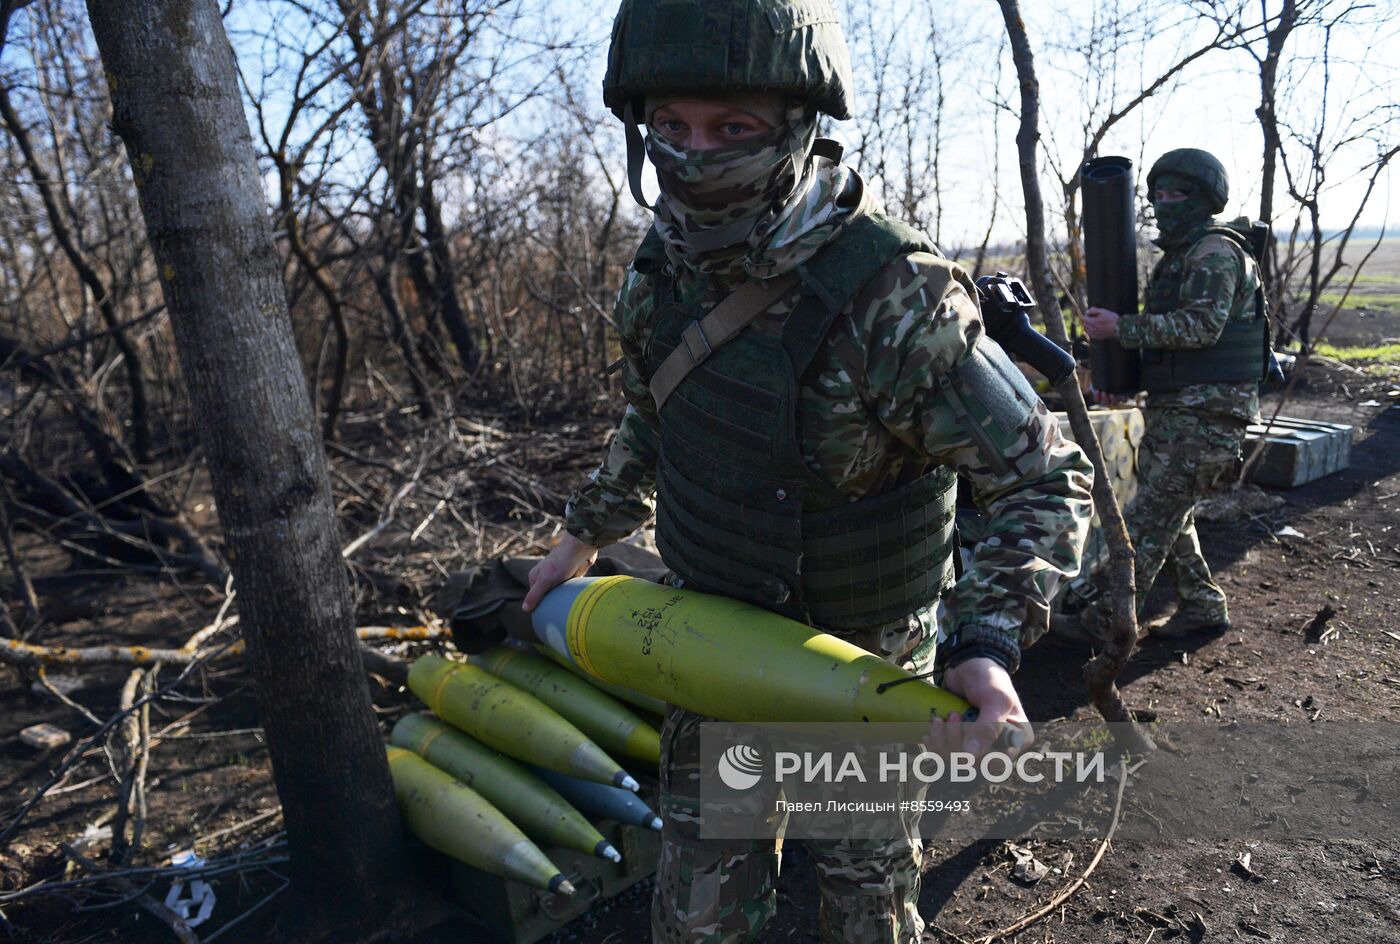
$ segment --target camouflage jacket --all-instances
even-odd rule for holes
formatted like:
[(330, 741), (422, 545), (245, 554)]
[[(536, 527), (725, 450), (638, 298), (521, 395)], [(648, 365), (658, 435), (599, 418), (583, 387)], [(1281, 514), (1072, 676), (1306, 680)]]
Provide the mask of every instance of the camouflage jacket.
[[(967, 359), (983, 330), (970, 279), (958, 266), (926, 253), (914, 253), (891, 263), (847, 304), (806, 373), (800, 389), (797, 420), (803, 456), (810, 468), (854, 501), (893, 487), (914, 468), (941, 462), (970, 480), (989, 520), (986, 535), (946, 601), (952, 629), (975, 624), (1033, 638), (1044, 631), (1056, 586), (1077, 573), (1092, 511), (1092, 469), (1081, 450), (1061, 436), (1057, 423), (1040, 401), (1010, 422), (973, 400), (970, 416), (949, 401), (938, 380)], [(645, 353), (652, 328), (653, 292), (648, 278), (630, 269), (614, 311), (625, 357), (624, 392), (629, 404), (602, 464), (575, 493), (568, 504), (566, 527), (575, 536), (598, 547), (619, 540), (646, 521), (652, 511), (660, 421), (645, 378)], [(679, 265), (676, 278), (683, 300), (713, 305), (733, 288)], [(794, 306), (795, 295), (774, 305), (765, 317), (780, 317)], [(994, 443), (998, 454), (987, 458), (979, 451), (977, 440)]]
[[(1120, 343), (1131, 349), (1174, 349), (1207, 348), (1216, 343), (1227, 321), (1254, 318), (1254, 293), (1260, 281), (1256, 262), (1226, 236), (1208, 233), (1204, 238), (1189, 237), (1178, 245), (1166, 247), (1164, 256), (1158, 261), (1146, 294), (1149, 311), (1121, 316), (1118, 326)], [(1258, 383), (1211, 383), (1190, 385), (1173, 392), (1148, 394), (1148, 408), (1179, 408), (1232, 417), (1249, 422), (1259, 420)], [(1150, 311), (1154, 285), (1174, 263), (1182, 265), (1179, 297), (1173, 310)]]

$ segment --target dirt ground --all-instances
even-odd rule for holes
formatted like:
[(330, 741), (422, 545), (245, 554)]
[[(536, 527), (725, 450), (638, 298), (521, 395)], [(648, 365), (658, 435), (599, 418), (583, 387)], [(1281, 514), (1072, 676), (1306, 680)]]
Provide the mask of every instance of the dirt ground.
[[(1283, 412), (1355, 425), (1351, 469), (1297, 489), (1268, 491), (1242, 508), (1202, 510), (1200, 528), (1207, 557), (1231, 599), (1235, 627), (1223, 638), (1183, 643), (1149, 641), (1136, 653), (1121, 683), (1128, 704), (1163, 724), (1201, 720), (1309, 724), (1343, 720), (1400, 721), (1400, 458), (1400, 375), (1324, 364), (1311, 367)], [(1226, 940), (1364, 942), (1400, 941), (1400, 836), (1379, 832), (1365, 839), (1299, 843), (1252, 839), (1243, 826), (1235, 839), (1116, 840), (1084, 886), (1050, 917), (1014, 938), (1026, 942), (1121, 942)], [(276, 889), (279, 815), (249, 680), (235, 658), (208, 667), (154, 711), (143, 864), (160, 864), (172, 851), (193, 848), (205, 856), (242, 848), (268, 867), (214, 883), (219, 903), (215, 918), (199, 930), (206, 939)], [(959, 842), (930, 839), (921, 907), (932, 923), (927, 941), (976, 939), (1032, 911), (1082, 874), (1097, 849), (1092, 840), (1050, 841), (1032, 837), (1016, 844), (1057, 870), (1030, 886), (1012, 878), (1012, 851), (1003, 841)], [(123, 640), (177, 646), (214, 615), (218, 596), (201, 586), (74, 571), (30, 546), (30, 563), (51, 622), (44, 643), (80, 646)], [(116, 796), (104, 752), (94, 747), (29, 816), (12, 845), (0, 850), (0, 893), (52, 874), (63, 865), (55, 842), (80, 843), (85, 830), (109, 823)], [(0, 813), (3, 824), (47, 776), (56, 755), (40, 755), (18, 741), (18, 730), (44, 720), (83, 736), (93, 725), (23, 674), (0, 667)], [(0, 910), (0, 941), (65, 943), (171, 941), (170, 931), (130, 903), (83, 912), (73, 908), (121, 901), (51, 898)], [(1049, 639), (1029, 649), (1016, 681), (1032, 718), (1092, 717), (1079, 676), (1085, 652)], [(547, 939), (553, 944), (646, 941), (650, 883), (644, 882)], [(780, 914), (762, 940), (815, 941), (816, 878), (800, 847), (787, 851), (779, 885)], [(50, 672), (49, 682), (101, 719), (112, 713), (125, 671)], [(1400, 314), (1383, 307), (1337, 323), (1367, 343), (1400, 336)], [(1328, 639), (1308, 645), (1302, 628), (1328, 603), (1336, 610)], [(361, 622), (412, 622), (415, 614), (380, 599)], [(386, 727), (410, 705), (382, 685), (375, 699)], [(552, 473), (564, 488), (592, 459), (557, 462)], [(219, 940), (261, 940), (250, 921)], [(105, 845), (99, 840), (86, 848), (99, 860)], [(403, 645), (383, 648), (401, 657), (413, 651)], [(1130, 785), (1123, 815), (1135, 815)], [(1234, 864), (1248, 851), (1248, 870)]]

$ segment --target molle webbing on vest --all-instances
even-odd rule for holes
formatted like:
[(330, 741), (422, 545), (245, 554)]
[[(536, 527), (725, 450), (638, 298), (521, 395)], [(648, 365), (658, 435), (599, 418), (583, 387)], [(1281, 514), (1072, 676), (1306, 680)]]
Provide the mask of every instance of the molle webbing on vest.
[(1268, 325), (1261, 320), (1227, 322), (1215, 346), (1203, 349), (1163, 350), (1143, 350), (1142, 375), (1143, 389), (1150, 393), (1174, 391), (1193, 384), (1211, 383), (1260, 382), (1267, 364), (1265, 349), (1268, 342)]
[[(1269, 324), (1260, 301), (1256, 297), (1252, 319), (1242, 320), (1233, 317), (1225, 325), (1217, 342), (1209, 348), (1183, 349), (1143, 349), (1141, 361), (1143, 389), (1150, 393), (1172, 392), (1193, 384), (1258, 382), (1263, 380), (1269, 363)], [(1156, 278), (1149, 292), (1149, 304), (1155, 309), (1170, 310), (1180, 304), (1180, 293), (1185, 281), (1183, 266), (1179, 264), (1158, 269), (1168, 281), (1159, 285)], [(1211, 226), (1201, 236), (1218, 235), (1227, 238), (1239, 249), (1245, 259), (1253, 259), (1253, 248), (1247, 236), (1228, 226)], [(1195, 246), (1179, 250), (1184, 258)], [(1242, 278), (1248, 274), (1249, 266), (1243, 265)]]
[[(852, 502), (813, 472), (802, 458), (796, 420), (800, 379), (822, 344), (834, 319), (858, 290), (891, 261), (911, 252), (935, 250), (917, 231), (879, 216), (857, 219), (799, 271), (803, 288), (795, 309), (774, 331), (751, 326), (690, 371), (661, 408), (661, 452), (658, 468), (657, 541), (666, 563), (690, 586), (736, 596), (832, 630), (852, 631), (891, 622), (932, 602), (952, 580), (954, 474), (940, 467), (888, 493)], [(652, 372), (681, 341), (683, 330), (706, 312), (679, 304), (673, 282), (659, 266), (655, 269), (656, 323), (646, 358)]]

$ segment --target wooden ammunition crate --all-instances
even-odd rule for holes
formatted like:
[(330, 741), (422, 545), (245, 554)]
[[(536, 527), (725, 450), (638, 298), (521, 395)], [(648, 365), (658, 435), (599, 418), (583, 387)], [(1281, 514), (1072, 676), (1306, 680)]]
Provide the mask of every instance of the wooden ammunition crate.
[(605, 820), (594, 824), (622, 855), (621, 863), (614, 863), (569, 849), (551, 846), (543, 850), (577, 889), (572, 897), (557, 895), (498, 877), (444, 857), (438, 857), (447, 870), (447, 896), (476, 920), (477, 926), (462, 940), (495, 944), (532, 944), (585, 913), (600, 901), (614, 896), (655, 872), (660, 850), (659, 832)]
[[(466, 912), (473, 923), (463, 929), (462, 941), (477, 944), (533, 944), (586, 912), (599, 902), (614, 896), (656, 872), (660, 853), (659, 832), (610, 820), (592, 820), (596, 828), (620, 853), (623, 861), (615, 863), (563, 847), (541, 847), (544, 853), (576, 888), (574, 896), (561, 896), (505, 879), (454, 860), (414, 841), (424, 873), (431, 886)], [(655, 810), (658, 784), (654, 777), (638, 775), (642, 785), (640, 797)]]
[(1258, 484), (1279, 487), (1295, 487), (1347, 468), (1349, 463), (1353, 426), (1292, 418), (1279, 417), (1269, 425), (1251, 425), (1248, 429), (1244, 453), (1247, 460), (1262, 444), (1263, 453), (1251, 468), (1250, 480)]

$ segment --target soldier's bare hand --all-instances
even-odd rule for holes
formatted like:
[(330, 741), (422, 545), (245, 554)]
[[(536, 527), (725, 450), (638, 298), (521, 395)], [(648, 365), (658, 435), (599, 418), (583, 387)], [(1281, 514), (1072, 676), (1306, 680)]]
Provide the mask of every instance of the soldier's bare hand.
[(528, 573), (529, 588), (522, 604), (522, 608), (526, 613), (532, 611), (545, 594), (566, 580), (583, 575), (596, 560), (599, 549), (566, 532), (545, 558), (535, 565)]
[(977, 720), (969, 722), (955, 716), (946, 720), (937, 718), (931, 722), (929, 735), (924, 742), (930, 750), (946, 755), (953, 752), (964, 752), (979, 756), (991, 749), (1008, 724), (1021, 728), (1022, 734), (1015, 742), (1004, 746), (1007, 754), (1014, 757), (1033, 737), (1026, 714), (1009, 675), (1001, 665), (991, 659), (973, 658), (949, 668), (944, 675), (943, 687), (965, 699), (977, 712)]
[(1111, 310), (1097, 307), (1091, 307), (1084, 314), (1082, 319), (1085, 332), (1092, 340), (1105, 340), (1115, 338), (1118, 333), (1119, 314)]

